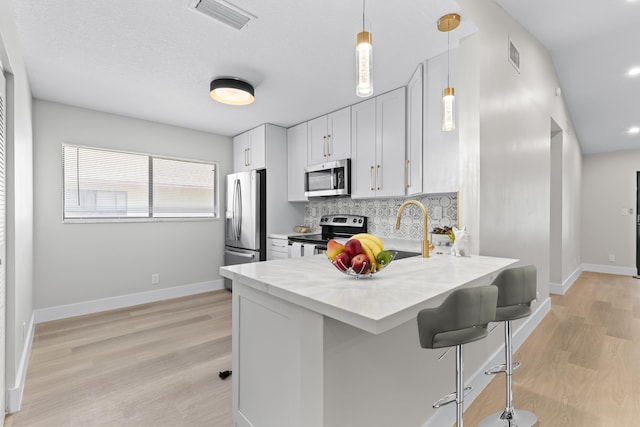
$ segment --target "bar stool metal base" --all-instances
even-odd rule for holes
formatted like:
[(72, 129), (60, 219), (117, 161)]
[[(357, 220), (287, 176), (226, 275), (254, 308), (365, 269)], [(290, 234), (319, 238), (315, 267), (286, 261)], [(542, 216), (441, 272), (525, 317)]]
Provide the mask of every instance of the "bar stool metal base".
[(505, 325), (505, 364), (496, 366), (484, 372), (487, 375), (494, 375), (500, 373), (505, 373), (506, 397), (506, 405), (504, 411), (495, 413), (481, 421), (478, 427), (532, 427), (537, 423), (537, 419), (536, 415), (528, 411), (514, 409), (512, 395), (512, 379), (513, 371), (520, 366), (520, 362), (512, 362), (513, 351), (512, 346), (512, 320), (504, 321)]
[(511, 411), (497, 412), (484, 419), (480, 422), (479, 427), (534, 427), (537, 423), (537, 419), (536, 415), (528, 411), (522, 410), (513, 410)]

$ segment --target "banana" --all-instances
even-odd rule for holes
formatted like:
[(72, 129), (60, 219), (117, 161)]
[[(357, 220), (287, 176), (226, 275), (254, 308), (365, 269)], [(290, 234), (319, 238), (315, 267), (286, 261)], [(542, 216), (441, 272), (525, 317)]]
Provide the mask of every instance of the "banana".
[(378, 266), (377, 263), (376, 258), (373, 254), (373, 252), (368, 243), (359, 239), (363, 250), (370, 262), (371, 266), (371, 271), (372, 273), (376, 271)]
[(368, 238), (363, 237), (359, 237), (358, 240), (362, 243), (366, 243), (368, 247), (372, 250), (374, 257), (376, 257), (376, 259), (378, 255), (381, 251), (380, 247), (372, 240)]
[(368, 239), (374, 242), (379, 247), (380, 251), (384, 250), (384, 245), (382, 241), (376, 236), (368, 233), (361, 233), (353, 236), (351, 237), (354, 238), (363, 238)]

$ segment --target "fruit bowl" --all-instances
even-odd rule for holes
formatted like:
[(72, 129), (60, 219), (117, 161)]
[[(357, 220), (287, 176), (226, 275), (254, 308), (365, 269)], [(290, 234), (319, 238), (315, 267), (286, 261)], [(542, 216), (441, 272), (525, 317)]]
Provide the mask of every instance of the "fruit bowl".
[(351, 266), (346, 266), (340, 262), (339, 258), (332, 260), (328, 257), (327, 258), (330, 263), (340, 272), (349, 276), (357, 278), (355, 279), (372, 277), (375, 274), (379, 273), (384, 269), (394, 260), (397, 255), (397, 251), (384, 251), (388, 253), (388, 255), (381, 263), (377, 263), (375, 271), (371, 271), (370, 267), (365, 267), (364, 271), (362, 270), (358, 271)]

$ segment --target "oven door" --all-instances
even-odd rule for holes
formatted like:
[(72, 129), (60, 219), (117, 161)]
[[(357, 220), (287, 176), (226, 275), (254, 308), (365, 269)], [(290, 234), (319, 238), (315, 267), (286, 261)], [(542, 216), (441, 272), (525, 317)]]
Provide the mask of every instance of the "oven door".
[(294, 258), (296, 257), (313, 255), (326, 252), (327, 241), (322, 239), (320, 234), (315, 237), (308, 236), (304, 237), (289, 237), (288, 244), (289, 254), (289, 258)]

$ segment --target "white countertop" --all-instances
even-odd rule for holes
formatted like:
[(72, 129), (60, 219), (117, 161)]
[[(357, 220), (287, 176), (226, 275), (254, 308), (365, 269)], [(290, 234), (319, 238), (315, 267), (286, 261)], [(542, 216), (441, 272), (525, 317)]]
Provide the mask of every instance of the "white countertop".
[[(225, 277), (284, 300), (375, 334), (385, 332), (415, 317), (420, 309), (439, 305), (446, 296), (456, 288), (490, 283), (499, 271), (517, 262), (519, 260), (481, 256), (457, 257), (446, 255), (434, 255), (429, 258), (414, 257), (394, 261), (385, 269), (369, 278), (356, 279), (340, 272), (332, 266), (324, 254), (319, 255), (221, 267), (220, 274)], [(389, 248), (404, 249), (396, 246), (389, 242)]]

